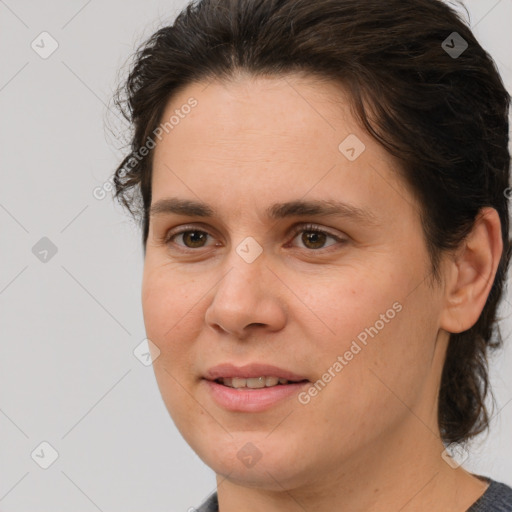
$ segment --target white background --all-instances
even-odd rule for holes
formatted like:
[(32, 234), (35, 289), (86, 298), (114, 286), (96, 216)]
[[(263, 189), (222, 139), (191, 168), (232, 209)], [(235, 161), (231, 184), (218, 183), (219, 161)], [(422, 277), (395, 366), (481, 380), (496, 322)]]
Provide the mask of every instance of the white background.
[[(2, 62), (0, 69), (0, 151), (1, 173), (0, 202), (0, 325), (1, 341), (0, 374), (0, 509), (4, 512), (81, 511), (184, 511), (199, 504), (215, 487), (214, 473), (202, 463), (177, 432), (160, 397), (151, 366), (146, 367), (135, 358), (132, 351), (145, 337), (140, 301), (143, 258), (139, 231), (124, 211), (110, 199), (96, 200), (92, 190), (108, 181), (121, 157), (120, 146), (105, 127), (109, 102), (119, 79), (118, 73), (137, 45), (163, 24), (171, 21), (186, 2), (157, 0), (144, 1), (108, 0), (33, 2), (21, 0), (0, 0), (0, 35)], [(501, 324), (507, 348), (491, 361), (493, 382), (499, 410), (493, 420), (491, 435), (476, 442), (466, 468), (512, 485), (512, 348), (511, 299), (508, 291)], [(476, 37), (496, 60), (508, 89), (512, 91), (512, 0), (466, 1)], [(46, 471), (36, 464), (30, 454), (44, 441), (48, 441), (60, 456)], [(60, 46), (48, 59), (42, 59), (30, 46), (42, 31), (48, 31)], [(42, 237), (49, 237), (58, 252), (45, 264), (32, 253), (32, 248)]]

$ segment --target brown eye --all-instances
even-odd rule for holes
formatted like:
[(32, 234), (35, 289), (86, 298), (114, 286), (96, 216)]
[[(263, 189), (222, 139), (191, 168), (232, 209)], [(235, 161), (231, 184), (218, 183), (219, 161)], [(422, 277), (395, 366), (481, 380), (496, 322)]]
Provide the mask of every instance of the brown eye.
[(206, 240), (209, 235), (207, 232), (195, 229), (193, 230), (189, 229), (174, 233), (167, 237), (166, 244), (175, 244), (174, 239), (180, 236), (183, 244), (177, 244), (178, 246), (185, 247), (185, 249), (195, 249), (205, 247)]
[[(317, 249), (321, 248), (325, 243), (325, 239), (327, 238), (327, 234), (315, 231), (304, 231), (301, 238), (301, 242), (308, 248), (313, 249)], [(312, 246), (308, 245), (312, 243)]]
[(189, 247), (189, 242), (193, 248), (201, 247), (205, 241), (208, 234), (204, 232), (198, 231), (186, 231), (180, 234), (184, 235), (182, 239), (184, 241), (186, 246)]
[[(327, 239), (330, 238), (341, 243), (346, 242), (344, 240), (317, 227), (317, 226), (309, 224), (311, 225), (300, 226), (294, 231), (295, 239), (299, 233), (303, 235), (299, 238), (306, 249), (315, 250), (324, 248)], [(328, 247), (336, 244), (330, 244)]]
[[(301, 234), (300, 240), (302, 245), (298, 248), (314, 251), (318, 251), (336, 244), (336, 242), (345, 244), (345, 240), (318, 227), (312, 224), (298, 226), (293, 233), (295, 240)], [(204, 230), (193, 229), (189, 226), (185, 226), (181, 231), (169, 233), (165, 239), (165, 245), (176, 247), (185, 252), (207, 247), (207, 237), (212, 236)], [(329, 238), (335, 242), (325, 246), (326, 243)], [(181, 237), (181, 243), (177, 243), (178, 237)]]

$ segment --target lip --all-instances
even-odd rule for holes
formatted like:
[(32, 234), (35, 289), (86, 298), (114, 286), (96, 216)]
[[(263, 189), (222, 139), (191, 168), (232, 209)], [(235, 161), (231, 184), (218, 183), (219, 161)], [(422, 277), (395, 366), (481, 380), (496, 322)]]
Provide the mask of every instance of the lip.
[[(287, 370), (271, 365), (254, 363), (239, 367), (227, 363), (212, 367), (206, 372), (202, 381), (206, 387), (207, 392), (217, 405), (226, 410), (233, 412), (262, 412), (297, 394), (304, 387), (312, 383), (304, 377)], [(246, 378), (253, 378), (261, 376), (272, 376), (298, 382), (277, 385), (273, 387), (253, 389), (236, 389), (215, 382), (216, 379), (237, 377)]]
[(254, 389), (239, 389), (231, 388), (210, 380), (203, 380), (208, 392), (218, 406), (232, 412), (262, 412), (276, 405), (280, 402), (295, 395), (305, 386), (309, 386), (311, 383), (307, 381), (275, 386), (274, 387)]
[(265, 364), (253, 363), (242, 366), (237, 366), (229, 363), (225, 363), (212, 367), (205, 372), (204, 378), (210, 381), (213, 381), (220, 378), (230, 378), (234, 377), (247, 378), (254, 378), (264, 376), (273, 376), (293, 381), (307, 380), (307, 377), (299, 375), (287, 370), (271, 365)]

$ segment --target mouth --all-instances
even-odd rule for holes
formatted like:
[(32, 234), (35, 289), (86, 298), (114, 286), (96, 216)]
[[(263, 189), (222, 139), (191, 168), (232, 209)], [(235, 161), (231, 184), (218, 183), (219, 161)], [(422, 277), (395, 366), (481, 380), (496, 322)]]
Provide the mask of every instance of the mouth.
[(242, 366), (236, 366), (230, 363), (224, 363), (210, 368), (205, 373), (203, 377), (207, 380), (216, 382), (225, 386), (240, 389), (240, 388), (259, 389), (266, 387), (272, 387), (282, 385), (292, 384), (309, 380), (304, 376), (293, 372), (273, 365), (253, 363)]
[(262, 376), (258, 377), (245, 378), (241, 377), (228, 377), (215, 379), (214, 382), (235, 389), (260, 389), (299, 383), (310, 382), (306, 379), (298, 380), (290, 380), (274, 376)]
[(290, 371), (271, 365), (254, 363), (239, 367), (227, 363), (210, 368), (205, 374), (202, 379), (206, 386), (206, 390), (217, 405), (226, 410), (233, 412), (262, 412), (278, 404), (287, 399), (291, 399), (306, 385), (311, 384), (310, 380), (303, 376)]

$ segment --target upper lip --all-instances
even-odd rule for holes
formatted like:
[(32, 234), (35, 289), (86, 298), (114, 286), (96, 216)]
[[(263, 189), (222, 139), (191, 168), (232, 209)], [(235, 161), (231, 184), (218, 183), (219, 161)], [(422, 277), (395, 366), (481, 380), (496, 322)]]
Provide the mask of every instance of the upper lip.
[(254, 378), (264, 376), (272, 376), (289, 380), (290, 381), (297, 381), (308, 380), (306, 377), (299, 375), (287, 370), (271, 365), (265, 364), (253, 363), (242, 366), (236, 366), (229, 363), (225, 363), (214, 366), (208, 369), (204, 376), (205, 379), (213, 381), (222, 378), (231, 378), (235, 377), (244, 378)]

